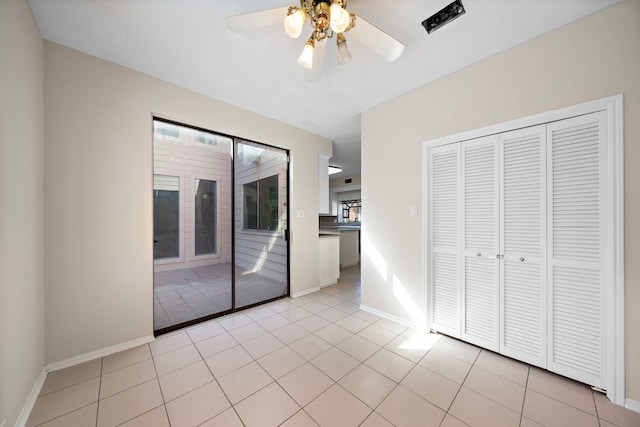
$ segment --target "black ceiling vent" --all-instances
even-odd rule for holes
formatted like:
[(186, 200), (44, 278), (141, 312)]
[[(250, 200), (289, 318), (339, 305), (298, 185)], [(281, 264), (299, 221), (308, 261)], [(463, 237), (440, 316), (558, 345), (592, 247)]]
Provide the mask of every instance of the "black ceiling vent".
[(450, 4), (425, 20), (421, 23), (429, 34), (457, 18), (465, 13), (465, 10), (461, 0), (456, 0)]

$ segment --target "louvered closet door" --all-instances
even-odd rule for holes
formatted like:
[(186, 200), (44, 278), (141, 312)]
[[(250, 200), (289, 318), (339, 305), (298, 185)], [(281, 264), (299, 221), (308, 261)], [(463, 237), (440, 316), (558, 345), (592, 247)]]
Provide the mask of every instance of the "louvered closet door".
[(500, 268), (500, 323), (501, 327), (500, 342), (500, 352), (506, 355), (540, 367), (546, 368), (546, 338), (546, 278), (545, 274), (546, 250), (545, 246), (546, 220), (546, 126), (542, 125), (500, 134), (501, 180), (501, 202), (500, 241), (502, 258)]
[(499, 234), (498, 140), (498, 135), (462, 142), (462, 210), (463, 214), (462, 229), (463, 259), (462, 277), (463, 301), (462, 338), (470, 342), (498, 352), (499, 346)]
[(603, 254), (605, 206), (606, 195), (605, 180), (605, 112), (586, 115), (549, 124), (547, 133), (549, 158), (548, 170), (549, 264), (548, 278), (550, 285), (549, 289), (550, 329), (549, 369), (556, 372), (595, 386), (604, 387), (605, 348), (604, 343), (604, 303), (606, 296), (603, 290), (603, 262), (607, 254)]
[(460, 150), (459, 143), (431, 149), (429, 158), (430, 214), (430, 238), (429, 242), (430, 252), (430, 299), (431, 327), (436, 330), (460, 338), (460, 273), (459, 225), (460, 219), (459, 196)]

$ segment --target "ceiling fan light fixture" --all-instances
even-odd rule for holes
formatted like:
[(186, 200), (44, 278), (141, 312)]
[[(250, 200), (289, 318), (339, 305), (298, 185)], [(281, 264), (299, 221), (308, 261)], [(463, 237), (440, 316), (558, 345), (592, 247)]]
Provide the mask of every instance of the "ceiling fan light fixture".
[(303, 67), (310, 70), (313, 66), (313, 58), (315, 47), (313, 36), (305, 43), (304, 49), (298, 59), (297, 63)]
[(342, 33), (338, 33), (337, 38), (337, 65), (344, 65), (352, 60), (352, 56), (347, 46), (346, 39)]
[(292, 38), (296, 39), (300, 37), (303, 27), (303, 25), (306, 19), (306, 14), (304, 10), (296, 7), (290, 7), (287, 16), (284, 21), (284, 28), (286, 33)]
[(349, 13), (342, 6), (342, 0), (334, 0), (330, 7), (330, 26), (332, 30), (336, 33), (341, 33), (347, 30), (351, 22), (351, 18)]

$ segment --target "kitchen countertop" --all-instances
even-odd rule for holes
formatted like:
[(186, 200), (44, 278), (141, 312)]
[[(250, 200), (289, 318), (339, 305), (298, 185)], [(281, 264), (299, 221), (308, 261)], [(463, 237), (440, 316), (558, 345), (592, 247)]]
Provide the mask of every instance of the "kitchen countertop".
[(319, 237), (322, 238), (327, 238), (332, 237), (339, 238), (340, 236), (340, 232), (322, 231), (322, 229), (319, 233)]
[(361, 226), (350, 226), (345, 225), (341, 226), (322, 226), (320, 227), (320, 231), (326, 230), (329, 231), (348, 231), (355, 230), (359, 231), (361, 228)]
[(359, 226), (338, 225), (334, 226), (321, 226), (319, 229), (319, 236), (339, 236), (341, 233), (355, 231), (360, 231), (361, 227)]

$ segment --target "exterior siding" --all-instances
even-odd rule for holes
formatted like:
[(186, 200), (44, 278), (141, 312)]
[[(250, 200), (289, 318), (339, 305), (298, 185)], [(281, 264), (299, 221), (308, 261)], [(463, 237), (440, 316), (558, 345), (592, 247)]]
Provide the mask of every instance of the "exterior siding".
[[(282, 162), (281, 154), (266, 149), (265, 153), (259, 158), (253, 158), (249, 155), (242, 156), (242, 152), (236, 156), (235, 195), (236, 213), (235, 223), (236, 229), (236, 266), (250, 271), (254, 271), (264, 276), (283, 283), (287, 281), (287, 243), (285, 239), (285, 233), (287, 213), (287, 164)], [(243, 185), (258, 180), (278, 174), (278, 208), (279, 222), (277, 231), (267, 231), (247, 230), (243, 229)]]
[[(154, 174), (166, 175), (180, 177), (180, 257), (176, 259), (164, 259), (154, 261), (154, 272), (165, 271), (231, 262), (231, 193), (231, 160), (230, 155), (231, 139), (221, 137), (217, 146), (203, 144), (196, 141), (192, 133), (186, 132), (179, 138), (155, 134), (154, 143)], [(216, 254), (195, 256), (194, 239), (194, 212), (195, 182), (196, 178), (216, 181), (217, 191), (216, 217), (217, 234)]]

